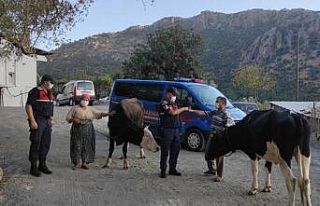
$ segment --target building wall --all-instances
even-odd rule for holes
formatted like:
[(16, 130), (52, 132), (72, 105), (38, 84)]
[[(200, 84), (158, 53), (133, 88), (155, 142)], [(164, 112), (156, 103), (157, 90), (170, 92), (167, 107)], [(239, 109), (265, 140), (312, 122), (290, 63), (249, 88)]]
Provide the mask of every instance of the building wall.
[[(37, 58), (24, 55), (15, 60), (11, 60), (11, 66), (12, 64), (15, 68), (15, 84), (12, 86), (7, 87), (2, 89), (3, 97), (3, 106), (24, 106), (26, 102), (27, 96), (27, 92), (31, 89), (36, 86), (37, 82)], [(8, 61), (6, 66), (5, 64), (4, 66), (4, 61), (0, 61), (0, 67), (5, 68), (3, 67), (8, 66)]]

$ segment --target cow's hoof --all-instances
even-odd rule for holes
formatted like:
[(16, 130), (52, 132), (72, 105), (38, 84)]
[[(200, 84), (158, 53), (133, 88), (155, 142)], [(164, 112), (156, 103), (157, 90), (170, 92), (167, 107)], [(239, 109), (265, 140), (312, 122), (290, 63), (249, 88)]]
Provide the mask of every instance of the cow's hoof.
[(105, 165), (101, 168), (110, 168), (112, 163), (112, 159), (109, 158), (107, 159)]
[(145, 159), (147, 157), (144, 155), (139, 157), (141, 158), (139, 159)]
[(124, 163), (123, 168), (123, 169), (128, 170), (129, 168), (129, 164), (127, 160), (125, 158), (123, 162)]
[(247, 194), (247, 195), (252, 196), (256, 195), (258, 192), (258, 188), (254, 188), (250, 190)]
[(272, 187), (271, 186), (267, 186), (262, 190), (260, 191), (262, 192), (266, 192), (267, 193), (272, 192)]

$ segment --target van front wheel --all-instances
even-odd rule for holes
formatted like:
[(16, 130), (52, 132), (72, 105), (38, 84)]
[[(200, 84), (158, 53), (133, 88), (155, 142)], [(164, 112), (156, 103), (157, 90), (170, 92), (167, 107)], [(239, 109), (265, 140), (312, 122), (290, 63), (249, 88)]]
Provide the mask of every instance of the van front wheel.
[(69, 106), (74, 106), (75, 105), (75, 101), (74, 103), (73, 98), (70, 98), (69, 101)]
[(203, 133), (198, 129), (192, 128), (186, 132), (185, 141), (185, 145), (187, 150), (194, 151), (204, 151), (205, 147), (205, 139)]

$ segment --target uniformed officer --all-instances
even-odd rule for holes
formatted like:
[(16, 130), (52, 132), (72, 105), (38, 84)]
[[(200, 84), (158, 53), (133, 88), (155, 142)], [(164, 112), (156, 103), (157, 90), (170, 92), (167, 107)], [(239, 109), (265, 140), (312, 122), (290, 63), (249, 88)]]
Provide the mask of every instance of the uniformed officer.
[(52, 77), (48, 75), (43, 75), (39, 87), (36, 87), (29, 91), (25, 109), (27, 114), (30, 130), (30, 140), (31, 142), (29, 154), (29, 160), (31, 164), (30, 174), (37, 177), (41, 176), (41, 172), (46, 174), (50, 174), (53, 172), (46, 166), (46, 159), (48, 152), (50, 148), (52, 126), (54, 122), (53, 117), (53, 95), (51, 91), (54, 82)]
[(188, 111), (188, 107), (178, 108), (176, 102), (175, 103), (177, 93), (177, 89), (174, 87), (170, 87), (167, 91), (165, 100), (160, 103), (159, 115), (160, 119), (161, 137), (160, 143), (161, 151), (160, 168), (161, 170), (160, 177), (165, 179), (166, 175), (167, 164), (168, 154), (170, 150), (169, 167), (169, 175), (181, 176), (181, 173), (176, 170), (177, 161), (179, 154), (181, 145), (180, 141), (179, 130), (181, 126), (179, 115), (181, 113), (184, 111)]

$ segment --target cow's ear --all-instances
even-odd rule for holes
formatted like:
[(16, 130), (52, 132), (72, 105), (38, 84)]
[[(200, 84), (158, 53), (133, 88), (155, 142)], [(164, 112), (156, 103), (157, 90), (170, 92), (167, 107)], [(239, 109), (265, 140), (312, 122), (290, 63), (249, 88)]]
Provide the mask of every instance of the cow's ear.
[(149, 126), (149, 124), (145, 126), (145, 129), (149, 129), (150, 124)]

